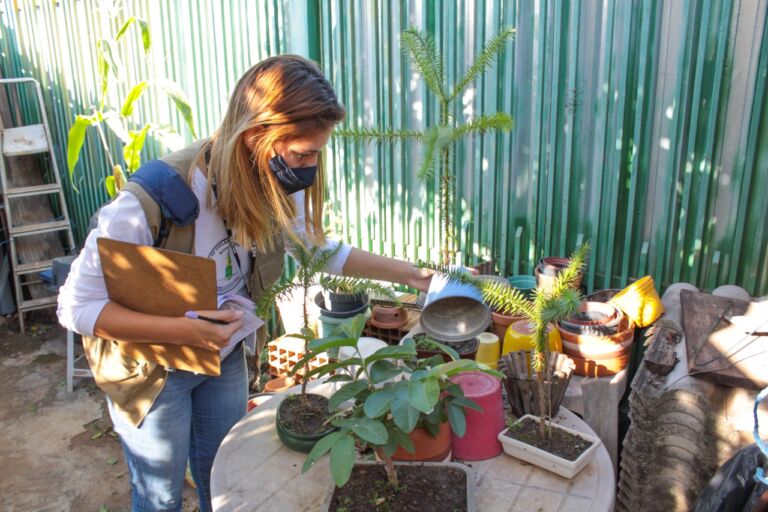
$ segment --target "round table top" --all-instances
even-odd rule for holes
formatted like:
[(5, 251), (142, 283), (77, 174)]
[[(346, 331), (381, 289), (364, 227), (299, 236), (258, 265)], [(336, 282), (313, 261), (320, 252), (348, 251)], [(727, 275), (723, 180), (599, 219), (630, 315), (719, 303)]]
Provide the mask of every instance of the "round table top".
[[(299, 392), (300, 387), (296, 386), (269, 399), (254, 409), (235, 425), (224, 440), (214, 460), (211, 481), (212, 508), (217, 511), (277, 511), (286, 512), (319, 510), (332, 485), (327, 457), (320, 460), (305, 474), (300, 473), (306, 455), (285, 447), (278, 438), (275, 427), (275, 416), (277, 408), (286, 395)], [(611, 461), (605, 447), (601, 444), (593, 461), (572, 479), (566, 479), (504, 454), (488, 460), (467, 462), (474, 470), (476, 484), (475, 493), (477, 510), (485, 512), (528, 512), (532, 510), (586, 512), (601, 512), (613, 510), (615, 495), (615, 477)], [(594, 436), (593, 431), (573, 413), (561, 407), (555, 422)], [(314, 382), (310, 384), (312, 392), (327, 395), (333, 394), (336, 384)]]

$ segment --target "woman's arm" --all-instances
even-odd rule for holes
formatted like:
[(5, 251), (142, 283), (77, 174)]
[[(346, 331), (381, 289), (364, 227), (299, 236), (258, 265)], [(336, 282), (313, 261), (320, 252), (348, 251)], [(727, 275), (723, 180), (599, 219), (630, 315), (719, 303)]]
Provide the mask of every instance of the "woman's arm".
[(103, 207), (99, 213), (98, 225), (88, 236), (80, 254), (73, 264), (64, 286), (60, 289), (57, 313), (61, 324), (66, 328), (82, 334), (139, 342), (147, 341), (195, 345), (211, 349), (227, 345), (227, 333), (231, 334), (241, 327), (242, 321), (233, 316), (233, 311), (214, 311), (200, 312), (204, 315), (233, 322), (229, 325), (223, 326), (200, 320), (192, 320), (185, 317), (176, 318), (143, 314), (123, 307), (109, 300), (96, 241), (99, 236), (144, 245), (152, 245), (153, 241), (142, 209), (136, 197), (124, 191), (111, 203)]
[(233, 310), (209, 311), (199, 311), (201, 315), (231, 323), (224, 325), (220, 325), (199, 319), (190, 319), (186, 317), (168, 317), (152, 315), (137, 312), (110, 301), (103, 308), (94, 326), (94, 334), (103, 338), (137, 342), (156, 341), (173, 344), (197, 346), (211, 350), (218, 350), (226, 346), (232, 335), (242, 327), (242, 312)]
[(356, 248), (352, 248), (343, 267), (343, 275), (357, 277), (394, 282), (406, 285), (427, 292), (433, 274), (432, 270), (416, 267), (408, 262), (374, 254)]

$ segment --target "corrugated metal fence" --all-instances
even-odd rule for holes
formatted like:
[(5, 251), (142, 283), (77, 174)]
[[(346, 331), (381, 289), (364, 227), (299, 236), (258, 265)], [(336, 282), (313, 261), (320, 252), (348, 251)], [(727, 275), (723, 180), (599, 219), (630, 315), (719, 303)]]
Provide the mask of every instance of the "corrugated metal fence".
[[(518, 34), (498, 63), (465, 94), (452, 116), (461, 120), (480, 113), (509, 112), (516, 124), (509, 134), (490, 134), (462, 143), (455, 156), (459, 190), (454, 214), (464, 261), (493, 257), (505, 274), (530, 273), (539, 256), (568, 254), (581, 239), (594, 244), (588, 280), (589, 288), (616, 287), (647, 273), (663, 284), (683, 280), (708, 288), (736, 282), (755, 294), (768, 294), (768, 114), (764, 97), (768, 67), (767, 0), (638, 1), (495, 0), (407, 1), (371, 0), (125, 1), (125, 11), (148, 19), (153, 35), (152, 56), (147, 61), (127, 43), (121, 55), (131, 77), (164, 76), (176, 80), (192, 99), (199, 134), (207, 135), (215, 128), (237, 76), (264, 56), (289, 51), (318, 59), (348, 108), (348, 125), (419, 128), (436, 120), (438, 107), (399, 49), (399, 34), (410, 25), (433, 32), (445, 60), (446, 79), (453, 83), (482, 46), (500, 27), (515, 26)], [(415, 176), (422, 148), (412, 142), (385, 148), (337, 139), (331, 143), (329, 189), (337, 230), (354, 245), (410, 259), (438, 259), (436, 183), (421, 183)], [(73, 116), (96, 101), (95, 41), (118, 27), (92, 0), (30, 1), (3, 2), (0, 46), (3, 76), (33, 75), (42, 82), (64, 170), (66, 133)], [(81, 192), (68, 195), (81, 238), (89, 215), (106, 198), (99, 183), (108, 167), (93, 136), (77, 175)], [(163, 99), (141, 104), (157, 121), (183, 126), (171, 104)], [(150, 157), (163, 150), (157, 143), (145, 150)]]

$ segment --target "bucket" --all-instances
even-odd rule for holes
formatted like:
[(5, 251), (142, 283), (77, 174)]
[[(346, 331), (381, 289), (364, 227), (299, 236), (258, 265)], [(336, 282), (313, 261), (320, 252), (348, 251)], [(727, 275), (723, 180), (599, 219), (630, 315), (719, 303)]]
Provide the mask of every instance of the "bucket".
[(619, 308), (639, 327), (645, 327), (655, 322), (664, 311), (664, 307), (656, 290), (652, 276), (645, 276), (622, 290), (609, 300), (609, 303)]
[(479, 346), (475, 360), (479, 363), (485, 364), (492, 369), (496, 369), (498, 364), (498, 360), (500, 356), (500, 345), (499, 338), (495, 333), (487, 333), (478, 334)]
[[(324, 338), (341, 334), (340, 326), (344, 324), (348, 324), (352, 322), (354, 317), (350, 318), (335, 318), (326, 316), (322, 314), (318, 317), (318, 338)], [(367, 321), (371, 316), (371, 311), (369, 307), (365, 312), (365, 317)]]
[(445, 341), (461, 341), (476, 337), (486, 329), (492, 320), (490, 310), (484, 303), (480, 291), (474, 286), (457, 282), (450, 279), (445, 273), (436, 273), (432, 278), (420, 319), (421, 326), (426, 333), (438, 339)]
[(484, 460), (497, 456), (502, 452), (502, 447), (496, 435), (504, 429), (505, 425), (504, 410), (500, 379), (481, 372), (465, 372), (450, 378), (451, 381), (461, 387), (465, 397), (471, 399), (482, 408), (482, 413), (473, 409), (465, 408), (466, 430), (463, 438), (451, 433), (451, 444), (453, 456), (460, 459), (473, 461)]

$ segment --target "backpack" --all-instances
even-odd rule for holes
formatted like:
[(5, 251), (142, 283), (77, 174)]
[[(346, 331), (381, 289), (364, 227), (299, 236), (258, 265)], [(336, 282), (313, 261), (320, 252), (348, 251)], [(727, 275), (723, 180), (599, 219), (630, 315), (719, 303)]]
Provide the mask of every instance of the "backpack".
[[(194, 249), (194, 222), (199, 214), (199, 202), (189, 186), (189, 173), (195, 168), (194, 161), (196, 157), (209, 140), (203, 139), (181, 150), (166, 155), (160, 159), (147, 162), (131, 175), (123, 189), (132, 193), (139, 201), (145, 214), (154, 242), (155, 247), (191, 254)], [(274, 284), (283, 273), (284, 247), (282, 239), (278, 237), (275, 242), (275, 246), (271, 251), (263, 252), (252, 249), (250, 259), (252, 272), (249, 283), (252, 298), (255, 302), (263, 291)]]

